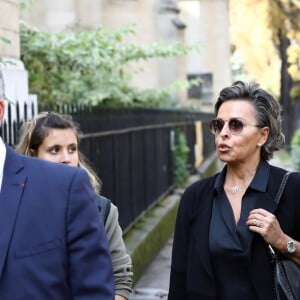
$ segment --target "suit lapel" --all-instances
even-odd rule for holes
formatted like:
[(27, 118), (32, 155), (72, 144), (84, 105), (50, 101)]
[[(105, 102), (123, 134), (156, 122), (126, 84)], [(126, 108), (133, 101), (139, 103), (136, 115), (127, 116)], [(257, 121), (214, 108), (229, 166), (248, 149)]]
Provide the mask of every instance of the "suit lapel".
[(3, 179), (0, 197), (0, 264), (0, 277), (1, 277), (9, 245), (13, 234), (14, 228), (22, 194), (25, 187), (26, 179), (24, 175), (19, 174), (19, 172), (23, 167), (23, 163), (21, 157), (15, 153), (8, 147), (7, 148), (6, 157), (4, 167)]

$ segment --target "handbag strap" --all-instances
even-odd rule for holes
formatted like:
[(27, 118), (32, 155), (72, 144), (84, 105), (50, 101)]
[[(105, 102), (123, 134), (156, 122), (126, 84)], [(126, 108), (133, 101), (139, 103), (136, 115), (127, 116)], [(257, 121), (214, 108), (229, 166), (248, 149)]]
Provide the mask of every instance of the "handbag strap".
[(286, 184), (288, 178), (291, 172), (286, 172), (283, 177), (280, 185), (279, 189), (275, 198), (275, 201), (278, 207), (279, 202), (281, 197)]
[[(286, 185), (286, 183), (291, 172), (290, 173), (289, 171), (285, 173), (283, 177), (279, 188), (275, 198), (275, 201), (278, 207), (278, 205), (280, 200), (283, 192)], [(273, 258), (273, 259), (277, 259), (277, 256), (273, 248), (270, 244), (268, 244), (269, 250)]]

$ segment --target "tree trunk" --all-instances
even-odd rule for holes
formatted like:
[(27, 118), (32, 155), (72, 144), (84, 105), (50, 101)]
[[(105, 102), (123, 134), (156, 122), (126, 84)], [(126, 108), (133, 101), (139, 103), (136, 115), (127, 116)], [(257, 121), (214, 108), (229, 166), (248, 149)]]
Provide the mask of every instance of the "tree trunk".
[(290, 147), (290, 143), (291, 139), (294, 129), (294, 123), (293, 104), (291, 100), (290, 93), (292, 86), (293, 82), (291, 77), (288, 71), (289, 66), (288, 59), (287, 50), (290, 45), (290, 41), (286, 35), (282, 34), (281, 29), (278, 33), (279, 42), (278, 49), (282, 64), (281, 63), (280, 98), (280, 102), (283, 108), (283, 114), (282, 112), (283, 122), (283, 131), (285, 135), (286, 139), (286, 143), (285, 144), (287, 149), (291, 148)]

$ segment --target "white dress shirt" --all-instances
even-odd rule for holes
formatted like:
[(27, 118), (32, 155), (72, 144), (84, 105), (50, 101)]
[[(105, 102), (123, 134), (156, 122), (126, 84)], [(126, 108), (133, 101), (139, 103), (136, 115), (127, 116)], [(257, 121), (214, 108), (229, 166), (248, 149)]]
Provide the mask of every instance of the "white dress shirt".
[(5, 160), (6, 156), (6, 148), (3, 141), (1, 137), (0, 138), (0, 191), (1, 191), (3, 175), (4, 165)]

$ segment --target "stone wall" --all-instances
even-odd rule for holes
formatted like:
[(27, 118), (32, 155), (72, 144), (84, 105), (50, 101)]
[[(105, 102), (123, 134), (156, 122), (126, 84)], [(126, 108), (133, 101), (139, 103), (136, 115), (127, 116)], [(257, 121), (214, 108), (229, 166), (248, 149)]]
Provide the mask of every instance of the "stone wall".
[(19, 36), (19, 10), (18, 6), (19, 4), (18, 0), (0, 0), (0, 10), (1, 14), (0, 23), (0, 36), (5, 38), (9, 40), (10, 44), (5, 43), (0, 40), (0, 55), (3, 57), (9, 57), (13, 58), (18, 59), (20, 55)]
[(186, 31), (185, 42), (189, 44), (194, 43), (199, 43), (200, 52), (187, 56), (187, 70), (188, 74), (211, 74), (212, 80), (211, 95), (204, 95), (204, 99), (198, 99), (198, 104), (202, 101), (210, 101), (214, 102), (214, 100), (221, 89), (231, 83), (230, 47), (229, 24), (229, 7), (228, 0), (207, 0), (195, 1), (186, 0), (178, 2), (182, 12), (182, 16), (189, 29)]
[[(153, 42), (163, 41), (169, 44), (179, 42), (190, 44), (199, 44), (200, 52), (191, 54), (185, 57), (156, 60), (151, 60), (132, 66), (132, 68), (144, 70), (133, 79), (133, 84), (142, 88), (153, 88), (164, 87), (178, 79), (186, 79), (190, 74), (210, 79), (202, 82), (203, 98), (187, 99), (187, 92), (175, 93), (174, 98), (184, 102), (188, 100), (200, 108), (208, 101), (210, 111), (218, 91), (231, 82), (230, 49), (229, 24), (229, 0), (172, 0), (63, 0), (38, 0), (30, 8), (22, 11), (21, 18), (34, 26), (46, 31), (55, 32), (63, 30), (83, 28), (95, 28), (102, 26), (114, 30), (128, 25), (135, 24), (136, 36), (136, 42), (149, 44)], [(179, 25), (187, 25), (185, 29)]]
[[(161, 41), (167, 44), (172, 44), (180, 41), (179, 31), (172, 22), (172, 18), (176, 15), (174, 12), (164, 9), (164, 0), (123, 1), (116, 1), (104, 1), (103, 6), (103, 14), (102, 21), (104, 26), (108, 28), (115, 29), (133, 24), (136, 32), (136, 38), (131, 39), (135, 42), (142, 44), (150, 44)], [(155, 60), (143, 61), (132, 67), (144, 70), (133, 79), (133, 84), (143, 88), (149, 88), (166, 87), (177, 79), (181, 78), (185, 76), (185, 71), (180, 68), (181, 57)], [(183, 75), (180, 71), (184, 71)]]
[[(0, 24), (0, 36), (7, 39), (11, 42), (8, 44), (0, 40), (0, 55), (5, 63), (0, 65), (0, 68), (3, 74), (5, 85), (5, 93), (8, 100), (12, 102), (19, 101), (23, 109), (24, 105), (24, 102), (28, 102), (29, 97), (28, 92), (28, 75), (23, 64), (20, 60), (19, 19), (19, 0), (0, 0), (0, 9), (1, 13)], [(16, 118), (15, 106), (12, 106), (12, 121)], [(21, 109), (20, 114), (21, 119), (25, 112)], [(7, 118), (7, 110), (6, 112), (5, 118)]]

